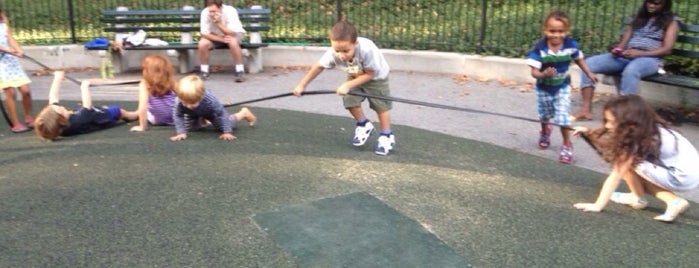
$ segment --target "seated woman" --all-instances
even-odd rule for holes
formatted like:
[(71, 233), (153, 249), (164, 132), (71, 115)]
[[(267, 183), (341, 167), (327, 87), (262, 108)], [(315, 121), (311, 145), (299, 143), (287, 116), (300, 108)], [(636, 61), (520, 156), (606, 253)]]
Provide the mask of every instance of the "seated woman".
[[(672, 6), (672, 0), (644, 0), (642, 6), (631, 22), (626, 28), (619, 43), (608, 53), (594, 56), (586, 59), (586, 63), (592, 73), (619, 74), (621, 77), (618, 92), (622, 95), (637, 94), (638, 85), (642, 78), (657, 73), (663, 56), (670, 53), (677, 37), (679, 26), (675, 16), (671, 10)], [(582, 99), (581, 110), (572, 116), (571, 121), (591, 120), (593, 116), (592, 109), (592, 101), (594, 94), (594, 82), (586, 76), (582, 75), (580, 84)]]

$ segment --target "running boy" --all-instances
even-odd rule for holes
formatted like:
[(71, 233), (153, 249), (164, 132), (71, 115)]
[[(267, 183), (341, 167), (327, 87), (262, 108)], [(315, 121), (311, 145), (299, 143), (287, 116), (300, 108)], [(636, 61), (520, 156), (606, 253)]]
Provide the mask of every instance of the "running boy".
[(232, 130), (240, 120), (245, 119), (250, 126), (254, 125), (256, 118), (247, 108), (243, 108), (238, 112), (230, 116), (220, 101), (215, 97), (211, 91), (205, 89), (204, 84), (201, 78), (195, 75), (190, 75), (180, 79), (176, 92), (178, 99), (175, 105), (173, 117), (177, 135), (170, 137), (170, 140), (175, 141), (185, 140), (189, 131), (198, 130), (202, 128), (202, 118), (212, 123), (216, 129), (221, 132), (219, 139), (226, 140), (234, 140), (236, 137), (232, 135)]
[(98, 108), (92, 106), (92, 101), (89, 89), (90, 84), (89, 81), (83, 81), (81, 85), (82, 106), (73, 110), (69, 110), (63, 106), (59, 105), (59, 98), (60, 84), (64, 78), (64, 72), (60, 71), (55, 71), (54, 78), (49, 93), (49, 100), (48, 104), (37, 116), (35, 122), (35, 133), (41, 138), (48, 140), (54, 140), (60, 136), (69, 136), (88, 133), (112, 127), (119, 120), (132, 121), (138, 118), (137, 112), (127, 111), (117, 106), (109, 106)]
[[(356, 121), (355, 135), (352, 141), (354, 146), (363, 146), (374, 131), (374, 126), (365, 116), (361, 106), (365, 98), (347, 94), (353, 89), (364, 93), (381, 96), (390, 96), (390, 91), (388, 81), (388, 77), (390, 69), (381, 52), (371, 40), (357, 36), (357, 32), (354, 26), (346, 21), (339, 21), (334, 24), (329, 33), (331, 47), (311, 69), (293, 90), (294, 95), (299, 96), (304, 92), (307, 85), (325, 69), (330, 69), (338, 66), (348, 73), (348, 80), (341, 84), (336, 90), (337, 94), (342, 95), (344, 106), (350, 113)], [(376, 112), (380, 123), (381, 130), (375, 152), (380, 155), (388, 155), (395, 145), (395, 137), (390, 128), (390, 116), (389, 111), (392, 107), (391, 101), (382, 100), (369, 98), (370, 108)]]
[(573, 148), (568, 127), (569, 123), (570, 96), (571, 92), (569, 67), (571, 60), (576, 63), (590, 79), (597, 82), (597, 78), (591, 73), (585, 63), (582, 52), (573, 38), (567, 36), (570, 28), (569, 18), (565, 12), (559, 11), (553, 11), (546, 17), (542, 28), (544, 37), (538, 40), (528, 55), (527, 65), (531, 67), (531, 74), (536, 80), (537, 103), (539, 116), (541, 123), (541, 130), (538, 145), (542, 150), (550, 147), (550, 138), (552, 127), (549, 121), (553, 119), (554, 124), (561, 126), (561, 131), (563, 142), (560, 152), (559, 161), (568, 164), (573, 163)]

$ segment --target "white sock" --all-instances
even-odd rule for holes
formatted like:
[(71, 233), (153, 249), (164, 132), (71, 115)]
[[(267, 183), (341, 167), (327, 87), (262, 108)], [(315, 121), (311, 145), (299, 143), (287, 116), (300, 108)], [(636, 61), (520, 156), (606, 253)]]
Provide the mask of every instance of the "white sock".
[(209, 65), (201, 65), (200, 68), (201, 72), (209, 72)]
[(236, 72), (244, 72), (244, 65), (240, 64), (236, 64), (238, 65), (235, 65)]

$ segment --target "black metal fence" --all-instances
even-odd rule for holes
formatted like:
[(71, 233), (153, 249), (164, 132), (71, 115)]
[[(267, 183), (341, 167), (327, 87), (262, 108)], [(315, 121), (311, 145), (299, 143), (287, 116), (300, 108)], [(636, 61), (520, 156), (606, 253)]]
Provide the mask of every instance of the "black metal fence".
[[(522, 56), (529, 48), (534, 40), (540, 37), (541, 20), (550, 10), (559, 9), (569, 12), (573, 23), (571, 35), (578, 39), (584, 51), (594, 53), (606, 50), (607, 46), (617, 41), (622, 17), (633, 15), (642, 4), (642, 0), (415, 0), (286, 0), (244, 0), (236, 1), (229, 0), (223, 2), (239, 7), (259, 5), (272, 10), (271, 30), (265, 33), (264, 39), (268, 42), (298, 44), (326, 44), (327, 30), (340, 14), (357, 25), (361, 36), (369, 37), (385, 48), (450, 51), (509, 56)], [(131, 9), (176, 9), (188, 5), (201, 9), (204, 0), (45, 0), (37, 1), (15, 0), (0, 0), (0, 7), (10, 19), (15, 37), (23, 44), (72, 43), (81, 43), (99, 36), (106, 36), (99, 20), (100, 10), (112, 9), (122, 5)], [(699, 23), (699, 0), (674, 0), (673, 9), (684, 22)]]

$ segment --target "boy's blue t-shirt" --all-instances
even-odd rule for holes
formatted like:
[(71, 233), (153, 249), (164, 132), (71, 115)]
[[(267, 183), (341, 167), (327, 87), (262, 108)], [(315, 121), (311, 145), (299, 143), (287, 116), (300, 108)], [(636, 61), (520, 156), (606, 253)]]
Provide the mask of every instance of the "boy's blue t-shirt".
[(566, 37), (561, 48), (556, 52), (549, 50), (547, 45), (546, 38), (542, 38), (537, 41), (532, 49), (528, 54), (527, 65), (538, 69), (542, 71), (550, 67), (554, 67), (557, 71), (557, 76), (550, 78), (539, 78), (536, 83), (537, 89), (544, 90), (554, 95), (562, 87), (570, 85), (570, 72), (569, 68), (571, 61), (583, 58), (583, 54), (580, 50), (576, 41), (570, 37)]

